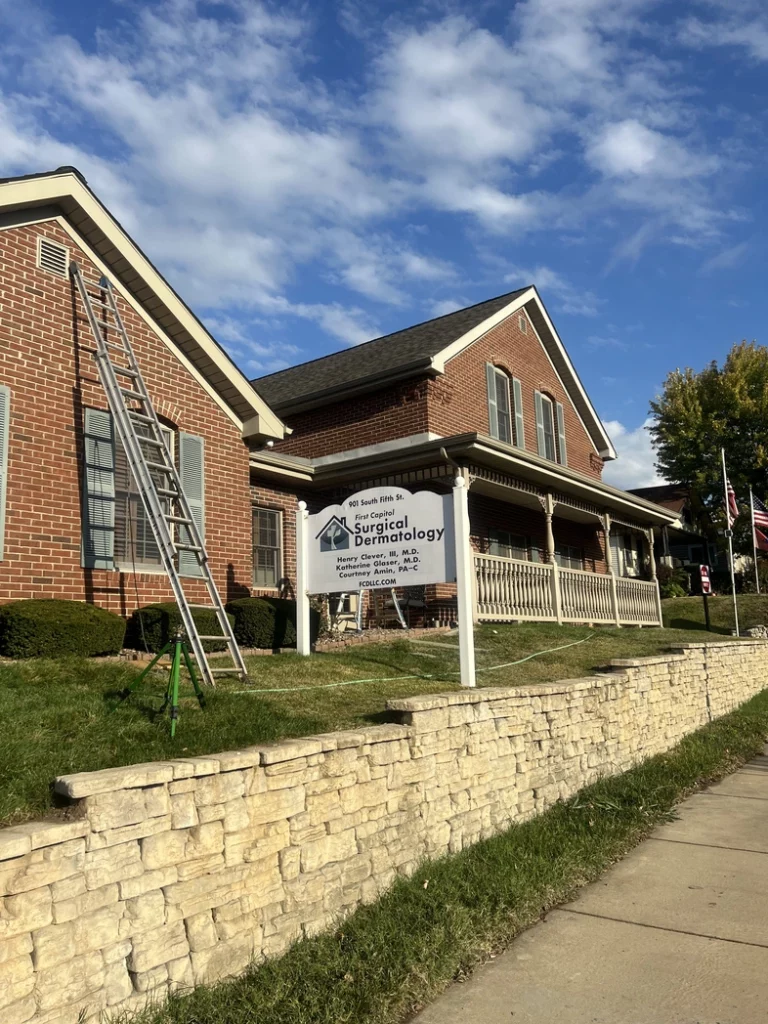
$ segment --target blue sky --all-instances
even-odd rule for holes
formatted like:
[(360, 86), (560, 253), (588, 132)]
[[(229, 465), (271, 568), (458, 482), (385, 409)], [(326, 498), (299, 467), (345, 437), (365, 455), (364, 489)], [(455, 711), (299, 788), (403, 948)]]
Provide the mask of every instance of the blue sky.
[(332, 351), (529, 283), (536, 283), (621, 456), (605, 476), (622, 487), (650, 483), (655, 477), (644, 424), (650, 401), (669, 369), (721, 359), (740, 338), (764, 340), (766, 229), (765, 175), (768, 14), (764, 0), (524, 0), (520, 3), (363, 0), (268, 5), (244, 0), (103, 0), (98, 5), (77, 0), (0, 0), (0, 176), (74, 164), (250, 377)]

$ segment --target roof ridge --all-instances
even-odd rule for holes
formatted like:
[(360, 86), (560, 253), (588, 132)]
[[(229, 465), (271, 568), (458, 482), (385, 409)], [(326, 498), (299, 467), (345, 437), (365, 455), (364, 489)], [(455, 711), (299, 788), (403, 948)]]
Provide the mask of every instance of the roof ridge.
[(463, 313), (488, 303), (498, 301), (499, 299), (518, 295), (535, 286), (528, 284), (524, 287), (484, 299), (471, 305), (457, 309), (445, 314), (415, 323), (369, 340), (365, 342), (332, 352), (282, 369), (260, 377), (251, 378), (251, 383), (262, 382), (291, 370), (317, 363), (335, 356), (339, 356), (351, 351), (359, 351), (367, 345), (384, 340), (395, 335), (418, 328), (452, 317), (459, 313)]

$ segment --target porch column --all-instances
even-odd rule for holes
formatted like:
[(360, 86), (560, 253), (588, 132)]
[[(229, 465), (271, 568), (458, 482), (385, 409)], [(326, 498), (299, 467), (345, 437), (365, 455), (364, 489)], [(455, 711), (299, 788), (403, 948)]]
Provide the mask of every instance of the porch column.
[(663, 619), (659, 583), (658, 584), (654, 544), (654, 534), (652, 526), (645, 533), (649, 546), (649, 564), (651, 581), (655, 584), (656, 599), (658, 618), (658, 624), (663, 626)]
[(552, 567), (552, 601), (556, 616), (557, 623), (562, 625), (562, 605), (559, 570), (556, 560), (555, 545), (552, 520), (555, 503), (551, 492), (547, 492), (545, 496), (544, 505), (546, 532), (547, 558)]
[(618, 628), (621, 624), (619, 614), (617, 584), (613, 563), (610, 539), (611, 521), (610, 513), (606, 511), (603, 517), (604, 525), (605, 551), (606, 565), (610, 578), (610, 582), (612, 609), (615, 624)]

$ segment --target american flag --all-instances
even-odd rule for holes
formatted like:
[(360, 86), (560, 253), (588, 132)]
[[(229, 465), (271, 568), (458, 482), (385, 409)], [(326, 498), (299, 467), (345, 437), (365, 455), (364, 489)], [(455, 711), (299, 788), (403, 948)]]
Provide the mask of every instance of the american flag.
[(728, 527), (730, 530), (739, 514), (739, 510), (734, 490), (730, 482), (730, 480), (726, 479), (727, 504), (725, 509), (728, 523)]
[(768, 536), (755, 526), (754, 531), (756, 549), (768, 552)]
[(762, 501), (753, 495), (752, 499), (753, 505), (753, 526), (768, 529), (768, 509)]

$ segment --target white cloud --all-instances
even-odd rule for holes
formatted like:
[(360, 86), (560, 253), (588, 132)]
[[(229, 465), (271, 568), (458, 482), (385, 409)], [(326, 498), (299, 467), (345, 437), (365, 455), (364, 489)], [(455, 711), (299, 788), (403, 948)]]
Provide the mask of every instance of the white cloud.
[(506, 282), (516, 287), (527, 285), (535, 285), (546, 304), (551, 297), (559, 310), (572, 315), (593, 316), (597, 315), (600, 300), (591, 290), (581, 288), (573, 284), (558, 272), (546, 266), (538, 266), (532, 269), (514, 268), (505, 278)]
[(699, 49), (722, 47), (732, 47), (744, 49), (752, 59), (760, 62), (768, 60), (768, 17), (762, 4), (758, 3), (739, 3), (739, 0), (728, 0), (727, 4), (712, 4), (716, 8), (722, 8), (723, 15), (706, 22), (697, 17), (690, 17), (682, 21), (679, 30), (679, 40), (685, 45)]
[(655, 467), (655, 455), (648, 430), (652, 420), (647, 420), (641, 425), (633, 429), (628, 428), (619, 421), (604, 421), (604, 425), (616, 448), (618, 456), (616, 460), (605, 464), (603, 478), (608, 484), (624, 489), (649, 486), (663, 482)]
[(589, 162), (605, 175), (618, 177), (651, 176), (657, 179), (669, 179), (686, 178), (712, 173), (719, 167), (716, 157), (697, 155), (691, 152), (678, 140), (646, 126), (635, 119), (627, 119), (620, 122), (605, 125), (587, 147), (586, 155)]
[(748, 242), (742, 242), (724, 249), (709, 258), (701, 267), (701, 272), (705, 274), (735, 267), (742, 263), (747, 256), (750, 246)]

